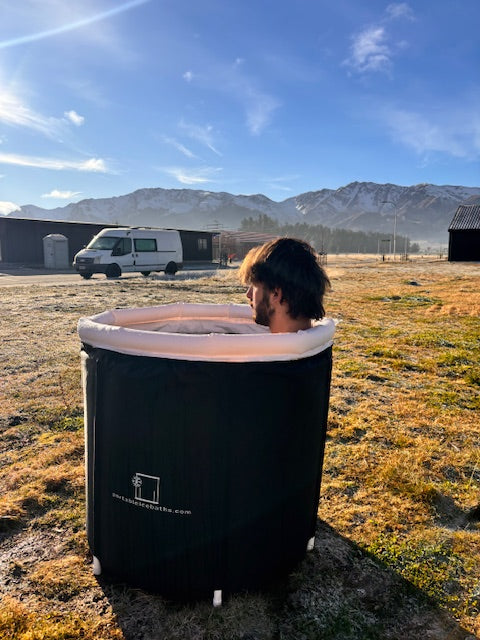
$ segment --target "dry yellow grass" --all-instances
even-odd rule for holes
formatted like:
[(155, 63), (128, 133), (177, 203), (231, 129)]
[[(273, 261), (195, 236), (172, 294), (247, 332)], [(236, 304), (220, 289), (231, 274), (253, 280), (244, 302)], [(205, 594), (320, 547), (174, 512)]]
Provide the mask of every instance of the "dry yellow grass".
[(266, 593), (234, 596), (221, 610), (213, 610), (208, 602), (184, 608), (145, 593), (93, 580), (84, 532), (82, 401), (76, 324), (79, 317), (116, 307), (148, 306), (178, 301), (213, 302), (244, 302), (244, 293), (231, 269), (198, 279), (133, 278), (114, 281), (98, 278), (72, 285), (1, 287), (0, 329), (3, 375), (0, 391), (0, 637), (14, 640), (57, 639), (246, 638), (270, 639), (323, 638), (433, 638), (437, 640), (480, 636), (480, 536), (478, 507), (480, 476), (479, 426), (480, 392), (480, 265), (420, 260), (406, 263), (379, 263), (372, 259), (332, 257), (327, 267), (334, 288), (327, 299), (328, 314), (340, 320), (334, 350), (334, 368), (317, 549), (287, 582)]

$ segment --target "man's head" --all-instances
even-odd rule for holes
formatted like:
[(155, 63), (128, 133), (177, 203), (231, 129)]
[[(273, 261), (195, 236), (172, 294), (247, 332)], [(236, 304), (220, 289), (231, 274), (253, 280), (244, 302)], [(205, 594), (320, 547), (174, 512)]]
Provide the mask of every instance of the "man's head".
[(251, 250), (242, 263), (239, 274), (243, 284), (249, 285), (247, 296), (253, 309), (256, 322), (270, 327), (271, 331), (294, 331), (311, 326), (312, 319), (319, 319), (324, 316), (323, 297), (330, 284), (329, 280), (319, 261), (319, 257), (310, 245), (303, 241), (290, 238), (280, 238)]

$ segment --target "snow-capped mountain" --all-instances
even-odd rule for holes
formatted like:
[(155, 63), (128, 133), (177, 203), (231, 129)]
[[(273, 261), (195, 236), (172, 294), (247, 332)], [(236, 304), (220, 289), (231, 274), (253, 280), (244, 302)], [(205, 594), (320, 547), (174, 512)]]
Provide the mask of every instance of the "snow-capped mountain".
[(173, 189), (152, 188), (138, 190), (130, 194), (111, 198), (87, 199), (58, 208), (47, 210), (31, 205), (22, 206), (20, 210), (11, 213), (10, 216), (59, 220), (100, 222), (127, 224), (133, 226), (143, 225), (199, 229), (209, 225), (218, 224), (225, 228), (234, 229), (239, 226), (243, 218), (265, 214), (282, 222), (303, 219), (303, 215), (290, 205), (286, 208), (263, 195), (234, 195), (227, 193), (185, 189)]
[(248, 196), (199, 190), (150, 188), (138, 190), (130, 194), (109, 198), (83, 200), (63, 207), (49, 210), (27, 204), (9, 215), (15, 217), (125, 224), (131, 226), (148, 226), (190, 229), (214, 228), (237, 229), (244, 218), (265, 214), (281, 223), (295, 223), (320, 224), (333, 228), (391, 233), (396, 213), (397, 219), (397, 234), (408, 234), (413, 241), (446, 242), (448, 226), (459, 204), (467, 202), (480, 202), (480, 187), (442, 186), (423, 184), (407, 187), (390, 184), (378, 184), (367, 182), (354, 182), (336, 190), (326, 189), (304, 193), (277, 203), (261, 194)]
[(306, 193), (293, 198), (296, 209), (302, 212), (304, 221), (309, 224), (322, 224), (328, 227), (367, 231), (377, 231), (383, 233), (391, 233), (395, 215), (397, 215), (397, 232), (402, 235), (409, 235), (412, 240), (427, 240), (438, 242), (446, 242), (448, 238), (448, 227), (459, 204), (472, 201), (480, 201), (480, 188), (456, 186), (439, 186), (428, 184), (422, 184), (406, 187), (390, 184), (361, 183), (355, 182), (333, 191), (327, 190)]

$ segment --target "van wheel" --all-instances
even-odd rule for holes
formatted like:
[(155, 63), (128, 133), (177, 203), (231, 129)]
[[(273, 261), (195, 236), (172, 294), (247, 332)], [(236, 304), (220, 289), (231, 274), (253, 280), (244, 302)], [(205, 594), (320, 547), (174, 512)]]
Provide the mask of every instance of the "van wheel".
[(107, 268), (105, 273), (107, 278), (117, 278), (121, 276), (121, 269), (118, 264), (112, 264), (107, 266)]
[(85, 272), (80, 274), (82, 278), (87, 280), (91, 278), (92, 277), (92, 273), (90, 272)]
[(149, 271), (142, 271), (141, 274), (146, 277), (150, 275), (151, 272)]
[(177, 264), (174, 262), (172, 261), (168, 263), (165, 268), (165, 274), (170, 275), (175, 275), (178, 270)]

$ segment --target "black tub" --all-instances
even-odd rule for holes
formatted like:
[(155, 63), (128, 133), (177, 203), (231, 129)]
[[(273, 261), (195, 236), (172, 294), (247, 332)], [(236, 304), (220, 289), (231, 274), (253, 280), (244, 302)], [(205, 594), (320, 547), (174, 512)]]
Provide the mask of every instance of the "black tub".
[(251, 321), (251, 309), (245, 305), (209, 305), (175, 304), (151, 308), (110, 311), (79, 321), (85, 391), (88, 539), (94, 558), (94, 570), (131, 584), (184, 600), (209, 597), (215, 592), (214, 603), (220, 602), (221, 594), (260, 587), (291, 571), (313, 543), (326, 431), (334, 321), (324, 318), (311, 329), (293, 334), (271, 334)]

